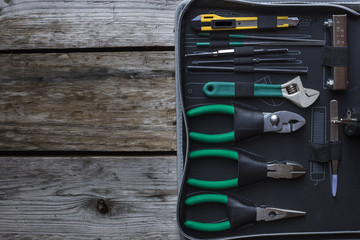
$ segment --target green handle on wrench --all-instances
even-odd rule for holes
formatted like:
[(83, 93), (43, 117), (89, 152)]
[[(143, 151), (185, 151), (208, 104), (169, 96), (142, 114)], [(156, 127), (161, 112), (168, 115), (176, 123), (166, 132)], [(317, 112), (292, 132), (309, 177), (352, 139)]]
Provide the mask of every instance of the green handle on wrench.
[[(203, 92), (206, 96), (211, 97), (235, 97), (235, 87), (239, 87), (245, 86), (245, 84), (248, 85), (248, 83), (238, 83), (237, 86), (236, 86), (234, 82), (209, 82), (205, 84), (203, 88)], [(253, 96), (254, 97), (283, 97), (283, 96), (280, 84), (253, 84), (254, 89)], [(240, 97), (242, 96), (237, 96)]]

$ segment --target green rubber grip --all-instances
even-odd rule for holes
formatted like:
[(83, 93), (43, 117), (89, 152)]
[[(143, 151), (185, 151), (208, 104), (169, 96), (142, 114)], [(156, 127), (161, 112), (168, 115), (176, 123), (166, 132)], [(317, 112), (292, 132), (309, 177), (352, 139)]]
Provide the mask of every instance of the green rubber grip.
[(245, 43), (242, 42), (229, 42), (229, 46), (241, 46)]
[(228, 203), (228, 198), (226, 195), (218, 194), (202, 194), (194, 196), (193, 196), (186, 199), (185, 202), (186, 205), (189, 206), (197, 205), (198, 204), (212, 202), (226, 204)]
[(221, 134), (206, 134), (194, 132), (189, 132), (189, 135), (190, 139), (195, 140), (200, 142), (209, 143), (221, 143), (234, 142), (235, 140), (235, 132), (234, 131), (230, 132)]
[(246, 37), (246, 35), (236, 34), (229, 34), (229, 38), (238, 38), (245, 39)]
[(205, 96), (210, 97), (234, 97), (235, 95), (235, 83), (233, 82), (209, 82), (205, 84), (202, 90)]
[(197, 45), (195, 46), (210, 46), (210, 42), (199, 42), (195, 44)]
[(254, 96), (257, 97), (283, 97), (283, 95), (281, 89), (281, 85), (277, 84), (254, 84)]
[(201, 231), (208, 232), (222, 231), (229, 230), (231, 226), (229, 221), (226, 221), (218, 223), (204, 223), (188, 220), (187, 219), (184, 223), (185, 227), (195, 230)]
[(207, 114), (223, 114), (234, 115), (234, 108), (232, 105), (214, 104), (212, 105), (208, 105), (202, 106), (192, 109), (187, 112), (187, 116), (192, 117), (194, 117)]
[(230, 159), (237, 160), (239, 159), (238, 152), (230, 150), (220, 149), (205, 149), (201, 150), (191, 151), (189, 154), (189, 158), (192, 159), (200, 158), (205, 157), (222, 157)]
[(198, 179), (189, 178), (188, 177), (187, 182), (190, 186), (192, 186), (205, 189), (225, 189), (234, 188), (238, 187), (238, 178), (230, 179), (229, 180), (215, 181), (200, 180)]

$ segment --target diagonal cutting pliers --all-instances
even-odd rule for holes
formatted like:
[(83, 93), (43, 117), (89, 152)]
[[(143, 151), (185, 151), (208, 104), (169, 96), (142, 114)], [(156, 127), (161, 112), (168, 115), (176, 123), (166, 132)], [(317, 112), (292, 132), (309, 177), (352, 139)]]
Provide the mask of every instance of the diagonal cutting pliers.
[(267, 163), (258, 161), (252, 158), (248, 155), (237, 151), (222, 149), (205, 149), (189, 152), (189, 159), (194, 159), (208, 157), (218, 157), (232, 159), (238, 161), (238, 177), (233, 179), (218, 181), (211, 181), (188, 178), (186, 183), (192, 186), (207, 189), (223, 189), (234, 188), (264, 180), (267, 178), (273, 178), (277, 179), (281, 178), (290, 179), (297, 178), (305, 174), (305, 169), (300, 164), (292, 162), (271, 162)]
[(208, 97), (234, 97), (238, 98), (257, 97), (282, 97), (288, 100), (298, 106), (302, 108), (306, 108), (313, 104), (320, 95), (319, 91), (312, 89), (304, 88), (300, 77), (298, 76), (293, 79), (283, 84), (257, 84), (245, 82), (209, 82), (204, 85), (203, 90), (204, 95)]
[(246, 108), (230, 105), (215, 104), (213, 105), (208, 105), (197, 107), (188, 111), (187, 114), (188, 117), (195, 117), (207, 114), (225, 114), (234, 116), (234, 131), (221, 134), (206, 134), (195, 132), (190, 132), (189, 137), (193, 140), (208, 143), (222, 143), (238, 141), (250, 137), (261, 134), (265, 132), (284, 133), (289, 133), (297, 130), (305, 124), (305, 119), (298, 114), (287, 111), (279, 111), (271, 113), (257, 111)]
[(222, 222), (210, 223), (206, 223), (189, 220), (185, 220), (184, 224), (187, 228), (207, 232), (224, 231), (233, 229), (252, 223), (259, 221), (270, 221), (307, 215), (306, 212), (265, 206), (256, 206), (251, 202), (236, 196), (217, 194), (203, 194), (186, 198), (185, 203), (189, 207), (204, 203), (218, 203), (227, 205), (228, 220)]

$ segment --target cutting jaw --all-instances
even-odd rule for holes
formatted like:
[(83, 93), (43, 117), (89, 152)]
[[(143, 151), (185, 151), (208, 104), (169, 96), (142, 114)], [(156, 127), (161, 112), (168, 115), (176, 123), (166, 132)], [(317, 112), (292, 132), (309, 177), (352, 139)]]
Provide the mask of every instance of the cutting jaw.
[(312, 89), (308, 89), (303, 87), (301, 80), (299, 76), (298, 76), (293, 79), (281, 85), (281, 90), (284, 98), (288, 99), (290, 101), (296, 105), (302, 108), (306, 108), (313, 104), (319, 96), (320, 95), (319, 91)]
[(292, 112), (286, 111), (277, 111), (279, 112), (269, 113), (264, 113), (264, 132), (288, 133), (295, 131), (301, 128), (306, 122), (304, 118), (298, 114)]
[(284, 163), (278, 163), (268, 164), (267, 168), (268, 172), (267, 173), (267, 177), (278, 179), (279, 178), (284, 178), (288, 179), (297, 178), (304, 175), (306, 172), (304, 168), (299, 164), (290, 162), (286, 162)]

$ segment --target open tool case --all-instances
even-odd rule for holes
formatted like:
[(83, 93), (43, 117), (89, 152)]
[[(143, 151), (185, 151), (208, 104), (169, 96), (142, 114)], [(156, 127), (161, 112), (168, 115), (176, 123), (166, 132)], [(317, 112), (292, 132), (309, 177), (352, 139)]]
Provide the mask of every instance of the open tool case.
[[(288, 1), (275, 2), (257, 1), (194, 0), (184, 2), (178, 6), (176, 21), (176, 71), (178, 160), (179, 174), (179, 193), (177, 209), (177, 220), (182, 237), (192, 239), (233, 239), (240, 238), (263, 239), (300, 239), (351, 239), (360, 237), (360, 142), (359, 129), (360, 91), (360, 69), (359, 65), (360, 47), (360, 2), (305, 1), (301, 3)], [(233, 63), (200, 64), (196, 61), (233, 60), (235, 55), (201, 56), (184, 56), (190, 54), (216, 51), (222, 49), (234, 49), (228, 42), (267, 42), (272, 40), (244, 39), (230, 39), (228, 34), (243, 34), (255, 36), (280, 37), (325, 40), (325, 46), (262, 45), (254, 46), (254, 49), (272, 49), (287, 48), (287, 52), (247, 55), (252, 58), (297, 58), (293, 61), (238, 65), (250, 67), (239, 69), (246, 72), (235, 72), (188, 69), (191, 66), (234, 67)], [(236, 111), (237, 124), (235, 128), (241, 132), (247, 126), (252, 127), (263, 116), (262, 112), (271, 113), (285, 111), (300, 115), (306, 121), (305, 125), (288, 133), (279, 134), (275, 132), (263, 133), (234, 142), (212, 143), (199, 141), (189, 136), (190, 132), (214, 134), (227, 133), (235, 130), (231, 110), (234, 106), (247, 110)], [(314, 102), (303, 108), (286, 99), (279, 97), (263, 97), (261, 84), (283, 84), (299, 76), (304, 88), (317, 90), (320, 94)], [(192, 21), (201, 14), (214, 14), (225, 18), (244, 17), (257, 17), (262, 29), (199, 31), (199, 20), (196, 24)], [(306, 215), (272, 221), (241, 222), (245, 216), (255, 217), (252, 209), (231, 203), (235, 199), (248, 206), (281, 208), (306, 212)], [(306, 172), (303, 176), (292, 179), (276, 179), (268, 177), (258, 181), (267, 171), (266, 164), (292, 162), (302, 166)], [(235, 84), (237, 95), (257, 93), (258, 97), (213, 97), (204, 95), (203, 88), (209, 82), (227, 82)], [(216, 181), (237, 179), (235, 185), (243, 186), (214, 189), (208, 189), (189, 184), (189, 179)], [(230, 220), (231, 229), (215, 231), (200, 231), (184, 225), (188, 220), (206, 223), (222, 223)], [(188, 114), (190, 110), (215, 104), (230, 105), (227, 110), (221, 109), (226, 114), (215, 113), (199, 116)], [(282, 16), (297, 17), (299, 21), (295, 27), (274, 28), (274, 16)], [(219, 198), (214, 202), (199, 204), (184, 204), (187, 199), (204, 194), (216, 194)], [(236, 22), (221, 19), (214, 23), (208, 22), (203, 24), (214, 28), (235, 27)], [(339, 160), (336, 196), (332, 196), (332, 186), (334, 181), (332, 160)], [(293, 70), (287, 73), (253, 72), (252, 67), (270, 69), (280, 67)], [(220, 149), (210, 154), (194, 156), (198, 150)], [(196, 46), (196, 42), (211, 42), (209, 46)], [(272, 125), (278, 125), (279, 118), (268, 119)], [(343, 16), (339, 28), (335, 15)], [(304, 67), (308, 73), (295, 73)], [(211, 35), (199, 36), (200, 31)], [(334, 30), (339, 30), (340, 35), (334, 35)], [(340, 43), (340, 47), (332, 48), (336, 43)], [(242, 161), (235, 160), (240, 154)], [(235, 157), (230, 151), (236, 151)], [(259, 116), (252, 111), (259, 111)], [(228, 200), (228, 205), (223, 204)]]

